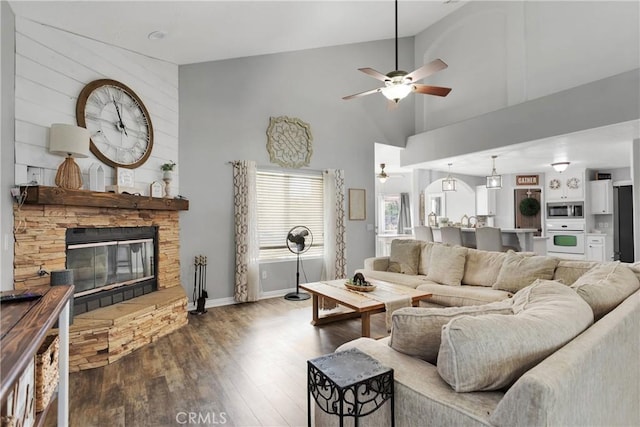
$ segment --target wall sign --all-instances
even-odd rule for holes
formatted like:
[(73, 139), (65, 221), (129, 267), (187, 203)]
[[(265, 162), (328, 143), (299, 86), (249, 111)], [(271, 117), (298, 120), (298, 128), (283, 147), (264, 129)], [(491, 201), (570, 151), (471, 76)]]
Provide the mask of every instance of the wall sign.
[(516, 178), (516, 185), (527, 185), (525, 186), (539, 185), (539, 175), (517, 175)]

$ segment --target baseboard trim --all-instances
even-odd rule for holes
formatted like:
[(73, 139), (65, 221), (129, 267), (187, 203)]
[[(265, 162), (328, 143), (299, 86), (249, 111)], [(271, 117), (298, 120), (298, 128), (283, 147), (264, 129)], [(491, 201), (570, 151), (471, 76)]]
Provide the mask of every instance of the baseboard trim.
[[(210, 308), (238, 304), (233, 297), (224, 297), (226, 298), (208, 299), (205, 304), (205, 308)], [(283, 297), (288, 293), (295, 292), (295, 288), (291, 288), (289, 289), (284, 289), (273, 291), (266, 292), (262, 292), (259, 298), (260, 300), (274, 298), (279, 297)], [(196, 306), (195, 303), (189, 303), (187, 309), (188, 311), (195, 310)]]

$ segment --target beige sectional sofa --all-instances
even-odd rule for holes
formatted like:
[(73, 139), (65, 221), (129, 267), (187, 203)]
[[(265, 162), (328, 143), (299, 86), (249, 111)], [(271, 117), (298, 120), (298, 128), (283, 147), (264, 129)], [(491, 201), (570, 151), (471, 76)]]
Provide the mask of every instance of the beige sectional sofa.
[[(634, 426), (640, 424), (640, 264), (604, 263), (562, 260), (530, 254), (489, 252), (422, 242), (407, 243), (393, 241), (391, 256), (367, 259), (361, 272), (367, 277), (430, 290), (434, 296), (425, 307), (402, 308), (394, 312), (391, 336), (380, 340), (361, 338), (344, 344), (335, 351), (356, 347), (394, 369), (396, 426)], [(388, 401), (377, 411), (359, 420), (362, 426), (388, 426), (390, 408)], [(315, 410), (316, 426), (337, 425), (337, 417)], [(349, 417), (347, 425), (354, 425)]]

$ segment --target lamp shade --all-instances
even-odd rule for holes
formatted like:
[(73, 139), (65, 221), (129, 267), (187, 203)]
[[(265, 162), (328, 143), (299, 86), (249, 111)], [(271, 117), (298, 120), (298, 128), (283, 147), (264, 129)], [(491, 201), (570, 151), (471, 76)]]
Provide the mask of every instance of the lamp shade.
[(89, 156), (90, 135), (88, 130), (84, 128), (67, 124), (52, 124), (50, 129), (49, 142), (49, 152), (57, 155), (81, 158), (85, 158)]

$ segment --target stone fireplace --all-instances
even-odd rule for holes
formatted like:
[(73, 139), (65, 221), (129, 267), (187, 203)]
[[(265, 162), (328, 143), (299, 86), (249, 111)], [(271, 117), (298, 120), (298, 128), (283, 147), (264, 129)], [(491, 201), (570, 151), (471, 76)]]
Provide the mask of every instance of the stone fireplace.
[[(188, 209), (188, 201), (75, 190), (39, 186), (21, 190), (25, 196), (21, 203), (14, 203), (14, 287), (18, 289), (49, 284), (50, 277), (39, 272), (73, 268), (77, 286), (74, 304), (74, 320), (70, 332), (70, 367), (71, 371), (91, 368), (111, 363), (141, 346), (182, 326), (187, 323), (187, 297), (180, 283), (179, 238), (179, 211)], [(90, 255), (95, 256), (91, 262), (85, 259)], [(116, 233), (115, 238), (101, 236)]]

